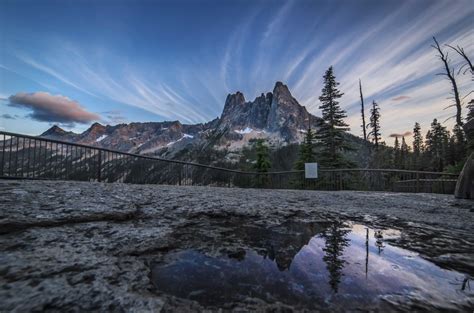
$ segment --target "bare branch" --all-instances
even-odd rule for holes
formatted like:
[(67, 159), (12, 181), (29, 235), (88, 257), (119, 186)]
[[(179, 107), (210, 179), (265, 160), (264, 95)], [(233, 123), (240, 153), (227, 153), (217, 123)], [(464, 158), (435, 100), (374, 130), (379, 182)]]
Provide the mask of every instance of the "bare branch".
[(447, 51), (446, 54), (441, 48), (438, 42), (434, 36), (433, 38), (435, 45), (431, 45), (438, 51), (438, 54), (444, 65), (446, 75), (450, 81), (452, 86), (452, 90), (454, 94), (455, 104), (457, 112), (456, 113), (456, 125), (463, 125), (462, 118), (462, 109), (461, 102), (457, 85), (454, 74), (454, 69), (451, 69), (449, 65), (448, 55)]
[[(459, 75), (464, 67), (468, 65), (469, 64), (464, 64), (459, 68), (458, 72), (458, 76)], [(466, 72), (463, 72), (463, 76), (465, 73)], [(468, 68), (467, 70), (469, 70)]]
[(455, 118), (455, 115), (448, 117), (447, 119), (442, 122), (444, 123), (453, 118)]
[(462, 48), (458, 45), (456, 48), (450, 45), (445, 45), (447, 46), (455, 51), (466, 61), (470, 68), (472, 74), (473, 72), (474, 74), (474, 68), (473, 64), (465, 52), (463, 48)]
[(454, 107), (456, 105), (454, 104), (448, 106), (444, 108), (442, 109), (445, 110), (451, 107)]
[(467, 97), (474, 92), (474, 90), (472, 90), (461, 99), (463, 100)]

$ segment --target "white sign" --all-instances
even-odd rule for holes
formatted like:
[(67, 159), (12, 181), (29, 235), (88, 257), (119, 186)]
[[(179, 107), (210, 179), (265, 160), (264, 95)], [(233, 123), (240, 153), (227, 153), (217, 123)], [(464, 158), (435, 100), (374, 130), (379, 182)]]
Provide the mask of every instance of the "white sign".
[(305, 163), (305, 178), (310, 179), (314, 179), (318, 178), (318, 164), (316, 163)]

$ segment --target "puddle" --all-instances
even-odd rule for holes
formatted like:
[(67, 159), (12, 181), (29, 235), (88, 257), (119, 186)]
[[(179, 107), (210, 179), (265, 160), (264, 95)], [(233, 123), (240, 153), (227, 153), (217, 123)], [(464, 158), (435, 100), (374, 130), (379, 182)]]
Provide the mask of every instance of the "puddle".
[(312, 223), (308, 224), (290, 224), (268, 229), (254, 227), (236, 228), (234, 234), (242, 248), (231, 252), (201, 251), (189, 249), (169, 253), (159, 262), (153, 264), (151, 274), (152, 282), (159, 291), (182, 298), (194, 300), (205, 306), (222, 306), (255, 298), (261, 299), (267, 303), (282, 303), (299, 308), (352, 308), (380, 308), (394, 306), (400, 308), (465, 310), (474, 307), (474, 293), (465, 274), (443, 269), (420, 257), (416, 253), (390, 245), (386, 240), (401, 236), (398, 230), (376, 230), (352, 223)]

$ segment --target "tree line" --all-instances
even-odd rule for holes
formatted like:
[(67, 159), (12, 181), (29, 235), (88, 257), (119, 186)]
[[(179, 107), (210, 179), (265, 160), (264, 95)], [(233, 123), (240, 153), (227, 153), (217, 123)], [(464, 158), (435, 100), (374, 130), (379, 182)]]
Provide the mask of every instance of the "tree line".
[[(451, 84), (453, 104), (448, 107), (455, 107), (457, 113), (453, 116), (456, 122), (451, 132), (436, 117), (432, 122), (427, 133), (423, 136), (420, 123), (414, 122), (412, 144), (408, 145), (404, 136), (395, 136), (394, 147), (389, 147), (382, 139), (382, 126), (380, 122), (382, 114), (379, 104), (373, 99), (370, 109), (369, 123), (366, 123), (364, 99), (362, 89), (362, 80), (359, 81), (363, 138), (371, 151), (367, 166), (373, 168), (391, 168), (412, 170), (460, 172), (468, 154), (474, 150), (474, 133), (465, 134), (462, 127), (464, 122), (474, 117), (474, 98), (467, 105), (468, 112), (465, 121), (462, 117), (462, 101), (467, 95), (462, 99), (456, 81), (456, 75), (470, 73), (474, 82), (474, 68), (469, 58), (462, 47), (446, 45), (447, 48), (453, 51), (465, 61), (457, 73), (450, 63), (447, 52), (440, 46), (437, 40), (433, 37), (434, 45), (444, 70), (440, 75), (444, 75)], [(300, 145), (298, 157), (294, 165), (295, 170), (303, 170), (305, 163), (318, 162), (323, 168), (350, 168), (356, 166), (344, 154), (352, 149), (348, 141), (349, 126), (343, 121), (347, 116), (346, 111), (340, 107), (339, 100), (344, 94), (338, 89), (339, 83), (336, 79), (332, 65), (323, 76), (324, 84), (319, 98), (322, 115), (322, 120), (316, 130), (311, 129), (310, 122), (303, 141)], [(253, 168), (260, 172), (267, 172), (271, 167), (268, 155), (269, 151), (263, 139), (255, 140), (257, 151), (257, 159)]]

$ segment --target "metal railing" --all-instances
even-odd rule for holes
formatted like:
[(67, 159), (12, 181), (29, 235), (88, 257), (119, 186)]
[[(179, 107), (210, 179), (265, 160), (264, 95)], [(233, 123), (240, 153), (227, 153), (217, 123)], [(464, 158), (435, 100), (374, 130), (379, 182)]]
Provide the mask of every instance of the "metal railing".
[(319, 179), (309, 180), (304, 178), (304, 171), (288, 171), (263, 173), (235, 170), (176, 160), (171, 160), (150, 156), (123, 152), (102, 148), (56, 140), (0, 131), (0, 178), (23, 179), (71, 180), (82, 181), (115, 182), (143, 184), (197, 185), (255, 188), (294, 189), (343, 190), (362, 190), (385, 191), (453, 193), (457, 175), (448, 173), (384, 169), (319, 169)]

